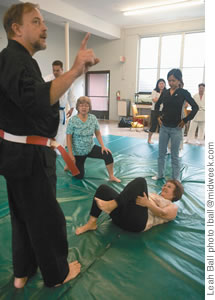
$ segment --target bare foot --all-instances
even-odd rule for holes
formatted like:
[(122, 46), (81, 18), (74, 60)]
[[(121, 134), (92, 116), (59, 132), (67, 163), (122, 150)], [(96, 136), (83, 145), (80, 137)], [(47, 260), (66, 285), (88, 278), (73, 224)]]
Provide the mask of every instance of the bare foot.
[(148, 144), (154, 144), (154, 142), (150, 141), (148, 141)]
[(77, 260), (71, 263), (69, 263), (69, 272), (66, 278), (65, 279), (62, 284), (58, 284), (54, 286), (57, 287), (68, 282), (69, 281), (75, 278), (80, 272), (81, 266), (80, 264)]
[(65, 171), (69, 171), (69, 169), (67, 165), (65, 165), (64, 170)]
[(85, 232), (92, 230), (96, 230), (97, 228), (97, 227), (96, 223), (93, 223), (90, 222), (86, 223), (86, 224), (82, 226), (77, 228), (75, 232), (77, 236), (78, 235), (79, 235)]
[(114, 181), (118, 183), (122, 182), (121, 181), (121, 180), (114, 176), (113, 176), (109, 178), (110, 181)]
[(25, 285), (28, 279), (28, 277), (18, 278), (15, 277), (14, 282), (14, 287), (20, 289), (18, 288), (23, 288)]
[(99, 208), (103, 211), (107, 213), (108, 214), (110, 214), (118, 205), (116, 201), (115, 200), (105, 201), (100, 199), (96, 197), (95, 198), (95, 199)]

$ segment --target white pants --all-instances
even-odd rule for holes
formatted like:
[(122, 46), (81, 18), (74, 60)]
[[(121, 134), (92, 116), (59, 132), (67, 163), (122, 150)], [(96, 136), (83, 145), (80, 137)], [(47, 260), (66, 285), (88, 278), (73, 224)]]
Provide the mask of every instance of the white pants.
[(65, 146), (66, 142), (66, 124), (59, 123), (58, 131), (56, 136), (55, 138), (57, 142), (63, 146)]
[(204, 140), (205, 130), (205, 122), (203, 121), (198, 121), (192, 120), (190, 123), (189, 132), (188, 130), (188, 135), (187, 139), (188, 141), (196, 139), (195, 138), (195, 133), (198, 126), (198, 134), (197, 139), (200, 141)]

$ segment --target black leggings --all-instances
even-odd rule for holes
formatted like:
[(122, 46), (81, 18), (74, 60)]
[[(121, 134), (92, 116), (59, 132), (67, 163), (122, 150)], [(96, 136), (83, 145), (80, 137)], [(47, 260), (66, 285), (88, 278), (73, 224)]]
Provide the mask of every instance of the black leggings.
[[(105, 201), (116, 200), (118, 207), (110, 213), (110, 217), (111, 217), (114, 224), (125, 230), (133, 232), (139, 232), (144, 230), (148, 219), (148, 208), (140, 206), (136, 204), (136, 196), (143, 196), (144, 191), (148, 197), (148, 192), (146, 180), (143, 178), (139, 177), (130, 182), (119, 195), (115, 190), (110, 187), (106, 185), (101, 185), (97, 190), (94, 196), (101, 199)], [(90, 215), (98, 218), (101, 212), (101, 211), (98, 207), (96, 202), (93, 197), (93, 201), (90, 213)]]
[(160, 114), (160, 112), (155, 110), (151, 110), (151, 123), (149, 131), (153, 133), (156, 132), (156, 131), (158, 127), (158, 131), (160, 127), (158, 121), (158, 117)]
[(87, 157), (93, 158), (102, 159), (105, 161), (105, 165), (109, 165), (109, 164), (113, 163), (113, 158), (111, 153), (109, 152), (107, 153), (105, 152), (104, 151), (102, 155), (101, 147), (94, 145), (91, 151), (91, 152), (86, 155), (82, 156), (75, 156), (76, 161), (76, 165), (80, 172), (81, 173), (75, 176), (75, 177), (79, 179), (81, 179), (83, 178), (85, 173), (84, 168), (84, 164)]

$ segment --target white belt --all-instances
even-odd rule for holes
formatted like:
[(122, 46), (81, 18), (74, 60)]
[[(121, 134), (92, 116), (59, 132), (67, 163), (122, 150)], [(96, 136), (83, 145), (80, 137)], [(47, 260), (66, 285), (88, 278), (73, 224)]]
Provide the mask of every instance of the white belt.
[(64, 148), (64, 147), (57, 143), (56, 140), (44, 137), (38, 136), (19, 136), (8, 133), (0, 129), (0, 138), (1, 138), (8, 141), (17, 143), (28, 144), (40, 145), (55, 148), (59, 150), (63, 158), (71, 172), (73, 176), (80, 174), (80, 173), (74, 162), (73, 162)]

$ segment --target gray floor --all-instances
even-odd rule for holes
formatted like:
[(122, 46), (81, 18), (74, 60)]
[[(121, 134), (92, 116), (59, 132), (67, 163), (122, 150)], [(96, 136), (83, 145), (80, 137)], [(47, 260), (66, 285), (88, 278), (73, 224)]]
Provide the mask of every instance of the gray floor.
[[(120, 128), (118, 127), (118, 123), (117, 121), (99, 120), (100, 128), (102, 135), (115, 135), (131, 137), (146, 139), (148, 138), (148, 133), (146, 133), (143, 129), (139, 129), (131, 128), (133, 129), (127, 128)], [(154, 133), (152, 139), (152, 140), (157, 141), (158, 141), (158, 133)]]
[[(131, 128), (133, 129), (127, 128), (119, 128), (118, 126), (118, 122), (116, 121), (103, 120), (99, 120), (100, 127), (101, 133), (103, 136), (106, 135), (114, 135), (132, 137), (139, 138), (148, 140), (147, 139), (148, 137), (148, 133), (146, 133), (143, 129), (139, 129)], [(156, 143), (158, 142), (159, 135), (158, 133), (154, 133), (152, 137), (152, 141)], [(204, 146), (204, 140), (200, 145), (195, 142), (193, 144), (201, 146)], [(186, 136), (184, 139), (184, 143), (186, 140)], [(146, 129), (148, 128), (143, 128)]]

